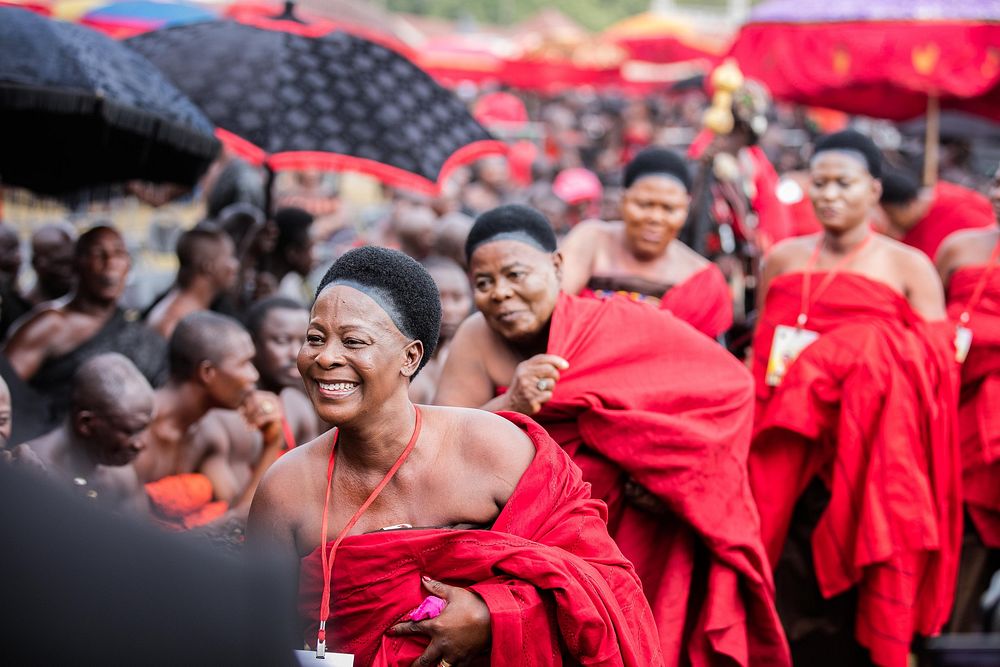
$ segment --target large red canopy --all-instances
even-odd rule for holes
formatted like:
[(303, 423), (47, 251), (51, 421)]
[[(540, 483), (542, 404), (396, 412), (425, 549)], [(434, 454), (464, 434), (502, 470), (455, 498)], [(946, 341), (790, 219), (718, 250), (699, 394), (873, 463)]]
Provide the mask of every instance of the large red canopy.
[(745, 74), (766, 84), (776, 98), (893, 120), (904, 120), (925, 114), (930, 96), (938, 97), (943, 108), (954, 108), (1000, 120), (1000, 3), (995, 0), (841, 0), (835, 3), (824, 0), (772, 0), (756, 7), (731, 48), (730, 55), (736, 58)]

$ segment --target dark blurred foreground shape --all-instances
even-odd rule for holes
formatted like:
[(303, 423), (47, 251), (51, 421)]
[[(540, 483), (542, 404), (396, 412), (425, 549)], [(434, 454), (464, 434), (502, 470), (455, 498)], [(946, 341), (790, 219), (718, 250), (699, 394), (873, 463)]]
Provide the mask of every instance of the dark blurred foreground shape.
[(295, 645), (293, 586), (282, 573), (294, 572), (294, 567), (261, 562), (255, 563), (209, 551), (209, 547), (102, 512), (6, 465), (0, 465), (0, 535), (4, 536), (0, 559), (0, 654), (6, 665), (259, 665), (276, 666), (297, 664), (289, 647)]

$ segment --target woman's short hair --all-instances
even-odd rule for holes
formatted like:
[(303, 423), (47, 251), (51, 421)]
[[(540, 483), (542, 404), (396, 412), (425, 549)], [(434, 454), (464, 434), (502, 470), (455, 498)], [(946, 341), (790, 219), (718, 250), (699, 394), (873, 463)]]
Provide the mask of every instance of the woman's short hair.
[(477, 248), (489, 242), (501, 240), (517, 240), (531, 245), (544, 252), (556, 252), (557, 242), (553, 229), (542, 213), (528, 206), (513, 204), (498, 207), (484, 213), (478, 217), (469, 233), (465, 247), (467, 263), (471, 262), (471, 257)]
[(440, 336), (441, 308), (438, 288), (429, 273), (415, 260), (401, 252), (381, 247), (369, 246), (350, 250), (342, 256), (327, 270), (316, 292), (316, 299), (326, 287), (335, 284), (344, 284), (355, 288), (372, 298), (387, 313), (401, 333), (411, 339), (420, 340), (425, 350), (417, 372), (432, 358)]

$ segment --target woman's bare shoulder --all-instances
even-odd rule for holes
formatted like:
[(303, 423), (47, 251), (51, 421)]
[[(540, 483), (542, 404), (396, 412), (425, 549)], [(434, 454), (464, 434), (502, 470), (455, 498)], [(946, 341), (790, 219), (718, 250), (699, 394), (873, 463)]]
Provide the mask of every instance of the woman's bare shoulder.
[(534, 457), (535, 448), (529, 437), (515, 424), (494, 413), (479, 409), (436, 406), (421, 408), (446, 424), (441, 431), (454, 443), (458, 444), (462, 457), (477, 468), (516, 481), (530, 464)]

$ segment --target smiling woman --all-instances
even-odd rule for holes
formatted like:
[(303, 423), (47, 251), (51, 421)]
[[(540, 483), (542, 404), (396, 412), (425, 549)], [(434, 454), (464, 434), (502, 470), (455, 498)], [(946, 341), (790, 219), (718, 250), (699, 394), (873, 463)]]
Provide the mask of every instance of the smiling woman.
[[(254, 496), (248, 529), (249, 544), (256, 549), (277, 549), (301, 559), (299, 612), (307, 641), (320, 653), (327, 648), (354, 653), (356, 664), (408, 665), (422, 656), (421, 664), (520, 664), (524, 655), (504, 651), (515, 644), (540, 661), (562, 651), (572, 658), (621, 652), (624, 665), (662, 665), (636, 574), (608, 536), (602, 509), (565, 455), (539, 427), (524, 417), (457, 408), (416, 406), (408, 399), (409, 384), (434, 352), (442, 316), (437, 287), (425, 269), (402, 253), (381, 248), (362, 248), (348, 252), (330, 268), (319, 286), (297, 365), (317, 414), (337, 428), (287, 453), (268, 472)], [(429, 618), (417, 610), (435, 609)]]
[(640, 152), (625, 168), (623, 179), (625, 190), (621, 209), (622, 221), (591, 220), (577, 225), (566, 237), (562, 245), (564, 259), (562, 286), (568, 293), (605, 298), (617, 293), (668, 310), (709, 336), (717, 337), (732, 325), (733, 307), (728, 285), (722, 273), (715, 265), (699, 255), (677, 238), (688, 217), (691, 181), (690, 173), (682, 157), (667, 149), (650, 148)]

